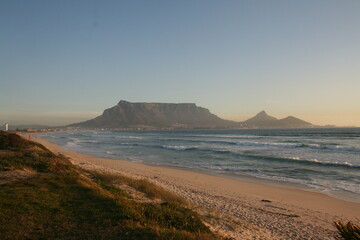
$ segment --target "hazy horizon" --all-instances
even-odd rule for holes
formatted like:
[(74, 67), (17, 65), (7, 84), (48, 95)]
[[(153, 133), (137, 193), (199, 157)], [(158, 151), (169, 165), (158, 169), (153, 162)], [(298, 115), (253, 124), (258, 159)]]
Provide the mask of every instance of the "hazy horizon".
[[(2, 119), (0, 119), (0, 126), (6, 122), (12, 125), (36, 125), (59, 126), (63, 126), (84, 121), (89, 120), (101, 115), (105, 109), (109, 108), (111, 107), (105, 107), (102, 111), (85, 113), (81, 112), (64, 112), (60, 113), (58, 112), (54, 112), (50, 113), (46, 112), (35, 114), (37, 113), (10, 113), (9, 116), (10, 121), (5, 121)], [(314, 121), (310, 121), (305, 117), (288, 114), (282, 115), (275, 115), (265, 109), (255, 112), (240, 116), (234, 115), (219, 115), (213, 112), (209, 109), (211, 113), (216, 115), (223, 119), (241, 122), (253, 117), (261, 111), (265, 111), (269, 115), (278, 119), (281, 119), (289, 116), (293, 116), (316, 125), (322, 126), (329, 125), (333, 125), (339, 127), (360, 127), (357, 125), (342, 125), (332, 124), (328, 122), (322, 124)], [(197, 106), (206, 108), (206, 106), (201, 106), (197, 105)], [(27, 118), (26, 122), (23, 121), (24, 118)], [(12, 114), (15, 117), (11, 118)]]
[(358, 92), (360, 88), (360, 1), (287, 1), (283, 0), (265, 1), (159, 1), (37, 1), (0, 1), (0, 84), (0, 125), (8, 122), (13, 125), (26, 124), (63, 125), (83, 121), (100, 115), (104, 109), (114, 106), (121, 99), (133, 102), (165, 102), (169, 103), (190, 102), (209, 109), (212, 113), (229, 120), (243, 121), (264, 110), (271, 116), (282, 118), (291, 115), (317, 125), (360, 126), (360, 98)]

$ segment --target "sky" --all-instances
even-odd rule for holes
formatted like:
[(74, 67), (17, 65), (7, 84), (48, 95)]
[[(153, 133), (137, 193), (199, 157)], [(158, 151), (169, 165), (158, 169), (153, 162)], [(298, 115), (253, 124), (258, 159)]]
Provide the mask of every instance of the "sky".
[(101, 114), (104, 109), (114, 106), (121, 100), (142, 102), (195, 103), (226, 119), (242, 121), (263, 110), (273, 116), (280, 118), (292, 115), (318, 125), (360, 126), (360, 0), (304, 0), (300, 1), (284, 0), (227, 0), (223, 1), (203, 0), (160, 1), (152, 0), (111, 1), (107, 0), (41, 0), (0, 0), (0, 123), (62, 125), (86, 120)]

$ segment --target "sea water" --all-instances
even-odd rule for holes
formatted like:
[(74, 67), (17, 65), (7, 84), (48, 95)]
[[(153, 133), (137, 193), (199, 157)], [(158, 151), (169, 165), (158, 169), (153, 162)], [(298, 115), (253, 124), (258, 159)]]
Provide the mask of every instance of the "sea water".
[(336, 195), (340, 193), (353, 201), (360, 202), (360, 128), (334, 128), (328, 129), (322, 128), (320, 129), (276, 129), (204, 130), (118, 131), (82, 131), (45, 133), (42, 137), (60, 145), (67, 149), (106, 158), (120, 159), (148, 164), (178, 167), (231, 177), (251, 177), (262, 181), (294, 184), (318, 191)]

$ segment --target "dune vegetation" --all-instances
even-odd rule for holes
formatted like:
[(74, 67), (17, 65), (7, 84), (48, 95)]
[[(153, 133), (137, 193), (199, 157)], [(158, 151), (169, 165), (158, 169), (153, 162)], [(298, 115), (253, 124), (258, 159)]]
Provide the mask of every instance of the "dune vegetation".
[(360, 240), (360, 225), (350, 222), (346, 223), (344, 223), (340, 221), (334, 223), (338, 231), (338, 235), (336, 239), (341, 240)]
[[(28, 141), (13, 133), (0, 132), (0, 239), (205, 239), (224, 239), (211, 232), (196, 213), (188, 208), (181, 198), (145, 180), (137, 180), (125, 177), (103, 173), (86, 171), (74, 166), (66, 157), (52, 153), (40, 144)], [(155, 199), (158, 201), (139, 201), (117, 186), (124, 185), (143, 193), (149, 199)]]

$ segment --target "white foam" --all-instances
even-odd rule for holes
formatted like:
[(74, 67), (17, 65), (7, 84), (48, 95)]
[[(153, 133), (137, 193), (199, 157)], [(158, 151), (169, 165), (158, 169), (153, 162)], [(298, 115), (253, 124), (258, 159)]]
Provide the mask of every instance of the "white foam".
[(65, 146), (67, 147), (74, 148), (80, 147), (77, 143), (73, 142), (67, 142)]
[(205, 137), (222, 138), (229, 139), (233, 138), (231, 139), (258, 139), (262, 138), (261, 136), (251, 135), (199, 135), (197, 136)]
[(120, 139), (140, 139), (140, 140), (144, 138), (145, 137), (134, 136), (120, 135), (116, 135), (115, 138)]
[(162, 147), (166, 149), (181, 151), (192, 149), (195, 147), (182, 146), (170, 145), (163, 145)]
[(279, 147), (283, 147), (292, 148), (299, 147), (303, 146), (303, 144), (295, 143), (279, 143), (261, 142), (235, 142), (236, 145), (243, 146), (262, 146)]

